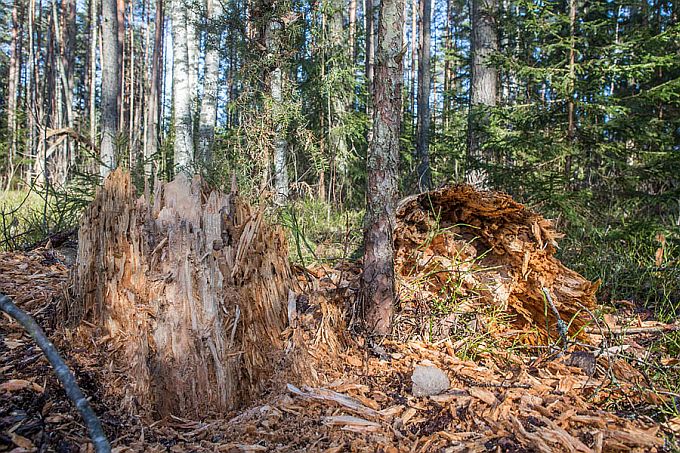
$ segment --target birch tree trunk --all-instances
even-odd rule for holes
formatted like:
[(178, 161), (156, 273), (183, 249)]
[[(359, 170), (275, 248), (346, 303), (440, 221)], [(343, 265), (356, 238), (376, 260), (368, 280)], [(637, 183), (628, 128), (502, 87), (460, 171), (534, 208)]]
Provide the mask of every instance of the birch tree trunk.
[(222, 8), (221, 0), (208, 0), (207, 7), (209, 22), (209, 30), (207, 34), (206, 53), (204, 71), (204, 88), (199, 121), (198, 155), (202, 164), (209, 164), (212, 160), (212, 149), (216, 121), (219, 75), (221, 41), (223, 28), (221, 24)]
[(102, 72), (101, 117), (102, 136), (101, 141), (101, 157), (100, 173), (103, 179), (117, 166), (116, 157), (116, 138), (118, 131), (118, 99), (120, 84), (120, 73), (119, 58), (120, 52), (118, 36), (119, 25), (116, 0), (102, 0), (102, 36), (103, 50), (101, 58)]
[(427, 191), (431, 186), (431, 174), (429, 156), (430, 103), (429, 102), (431, 85), (430, 56), (431, 28), (431, 0), (420, 0), (419, 4), (421, 21), (420, 28), (418, 78), (418, 113), (416, 147), (416, 154), (418, 185), (419, 191)]
[[(275, 200), (277, 204), (285, 204), (289, 195), (289, 182), (287, 164), (287, 142), (285, 136), (285, 132), (281, 126), (279, 121), (276, 120), (276, 116), (280, 114), (283, 107), (283, 73), (280, 66), (276, 65), (270, 73), (270, 90), (274, 105), (276, 128), (274, 140), (274, 166)], [(275, 19), (268, 23), (266, 33), (266, 44), (270, 59), (278, 59), (279, 42), (280, 36), (278, 36), (281, 26), (280, 22)]]
[(182, 0), (172, 0), (172, 27), (173, 49), (173, 96), (175, 136), (174, 149), (174, 164), (176, 170), (193, 172), (194, 146), (192, 112), (192, 89), (190, 83), (190, 68), (187, 41), (187, 14), (186, 6)]
[(480, 167), (480, 162), (492, 162), (492, 156), (483, 151), (485, 129), (488, 122), (488, 108), (496, 105), (497, 93), (497, 69), (489, 62), (489, 58), (498, 50), (498, 36), (496, 20), (498, 8), (497, 0), (471, 0), (470, 9), (472, 30), (471, 49), (472, 55), (471, 74), (470, 107), (468, 119), (468, 153), (467, 158), (466, 181), (479, 187), (485, 187), (488, 183), (488, 172)]
[(373, 122), (371, 139), (367, 159), (367, 207), (364, 240), (364, 266), (361, 282), (361, 297), (364, 307), (367, 327), (375, 333), (383, 335), (390, 333), (395, 294), (393, 233), (395, 226), (395, 208), (398, 188), (397, 179), (401, 118), (402, 62), (402, 46), (403, 8), (399, 0), (383, 0), (380, 12), (375, 80), (373, 95)]

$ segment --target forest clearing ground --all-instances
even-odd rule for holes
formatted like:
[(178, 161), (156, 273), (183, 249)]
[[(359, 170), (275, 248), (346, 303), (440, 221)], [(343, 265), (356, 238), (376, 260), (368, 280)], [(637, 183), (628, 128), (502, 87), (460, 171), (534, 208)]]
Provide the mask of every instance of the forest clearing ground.
[[(350, 336), (341, 319), (349, 295), (356, 287), (356, 268), (318, 269), (298, 278), (314, 280), (317, 289), (300, 309), (296, 327), (284, 333), (308, 348), (314, 385), (307, 387), (289, 381), (284, 363), (261, 398), (241, 411), (197, 421), (174, 416), (153, 424), (123, 413), (107, 389), (117, 383), (103, 380), (101, 371), (109, 361), (100, 347), (76, 348), (51, 322), (62, 298), (68, 271), (55, 257), (54, 251), (42, 249), (26, 253), (5, 253), (0, 260), (0, 289), (37, 318), (63, 353), (104, 424), (115, 451), (300, 451), (312, 450), (459, 451), (660, 451), (673, 451), (672, 443), (680, 428), (677, 417), (662, 424), (634, 411), (612, 413), (604, 410), (614, 400), (629, 402), (631, 409), (662, 404), (659, 393), (645, 391), (645, 381), (634, 365), (612, 353), (610, 375), (599, 370), (589, 377), (579, 368), (566, 365), (564, 359), (533, 360), (505, 351), (489, 351), (476, 362), (461, 360), (450, 340), (437, 343), (385, 341), (377, 349)], [(45, 447), (55, 451), (87, 451), (84, 428), (39, 351), (13, 322), (4, 317), (0, 321), (2, 340), (0, 344), (0, 444), (5, 450), (32, 451)], [(410, 376), (414, 365), (426, 363), (447, 371), (453, 386), (442, 395), (416, 398), (410, 394)], [(663, 359), (670, 366), (677, 366), (669, 356)]]

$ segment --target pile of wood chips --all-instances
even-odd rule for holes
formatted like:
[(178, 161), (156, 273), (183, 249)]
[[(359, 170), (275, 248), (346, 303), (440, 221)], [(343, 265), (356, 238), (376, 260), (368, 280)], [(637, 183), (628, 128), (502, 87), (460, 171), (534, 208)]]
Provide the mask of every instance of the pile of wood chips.
[[(643, 401), (640, 381), (625, 379), (632, 366), (626, 363), (614, 387), (600, 365), (591, 376), (580, 368), (568, 365), (570, 356), (532, 360), (501, 351), (476, 363), (459, 359), (451, 342), (430, 343), (386, 341), (376, 346), (349, 335), (345, 320), (346, 301), (357, 289), (357, 268), (350, 266), (306, 272), (298, 277), (308, 291), (289, 301), (289, 325), (282, 335), (289, 358), (280, 364), (261, 397), (247, 407), (225, 414), (207, 414), (202, 420), (187, 419), (176, 413), (150, 425), (126, 414), (107, 388), (119, 385), (101, 367), (111, 361), (104, 348), (76, 348), (48, 323), (64, 292), (68, 269), (52, 259), (50, 251), (39, 250), (24, 254), (0, 255), (0, 292), (8, 294), (39, 319), (69, 362), (105, 427), (115, 452), (312, 451), (466, 451), (538, 452), (667, 451), (666, 441), (679, 433), (680, 420), (660, 424), (645, 416), (624, 417), (605, 411), (602, 402), (616, 398)], [(16, 324), (4, 317), (0, 318), (0, 450), (35, 451), (41, 448), (62, 451), (92, 451), (79, 417), (65, 397), (44, 359)], [(411, 375), (415, 365), (437, 366), (448, 374), (452, 387), (441, 395), (415, 398), (411, 393)], [(609, 363), (607, 357), (600, 357), (597, 364)]]

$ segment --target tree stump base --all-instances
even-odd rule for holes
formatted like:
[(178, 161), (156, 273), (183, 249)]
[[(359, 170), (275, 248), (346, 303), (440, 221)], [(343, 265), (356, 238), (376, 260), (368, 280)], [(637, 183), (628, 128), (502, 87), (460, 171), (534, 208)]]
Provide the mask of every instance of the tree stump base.
[(271, 374), (282, 352), (283, 342), (280, 335), (287, 325), (286, 309), (288, 293), (293, 283), (284, 232), (265, 223), (262, 210), (255, 211), (236, 195), (206, 190), (200, 178), (189, 179), (180, 173), (174, 181), (157, 185), (152, 203), (143, 196), (137, 198), (129, 174), (118, 169), (108, 177), (81, 221), (77, 264), (71, 275), (72, 296), (66, 307), (68, 320), (76, 324), (84, 320), (101, 328), (114, 358), (114, 365), (127, 371), (123, 401), (135, 411), (162, 417), (170, 414), (199, 418), (239, 407), (259, 392), (263, 383)]

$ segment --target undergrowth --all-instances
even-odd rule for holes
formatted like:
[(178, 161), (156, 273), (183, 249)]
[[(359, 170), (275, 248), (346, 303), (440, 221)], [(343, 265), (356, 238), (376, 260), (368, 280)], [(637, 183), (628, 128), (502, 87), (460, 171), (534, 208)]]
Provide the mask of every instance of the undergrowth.
[(0, 192), (0, 250), (15, 250), (30, 247), (39, 243), (54, 234), (71, 230), (77, 227), (81, 214), (93, 198), (97, 181), (88, 176), (80, 176), (76, 175), (67, 186), (57, 188), (50, 186), (46, 189), (42, 187), (30, 186), (22, 190), (6, 191)]

